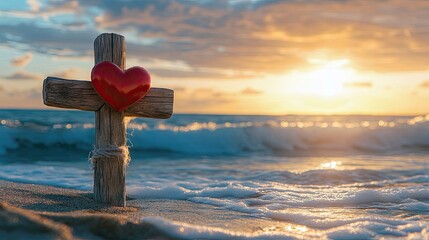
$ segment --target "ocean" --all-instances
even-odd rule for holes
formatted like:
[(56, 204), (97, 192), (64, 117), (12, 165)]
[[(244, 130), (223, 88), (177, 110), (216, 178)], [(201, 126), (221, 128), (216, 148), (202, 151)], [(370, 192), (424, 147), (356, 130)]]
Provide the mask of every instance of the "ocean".
[[(335, 239), (404, 238), (419, 239), (429, 238), (429, 116), (248, 116), (175, 114), (171, 119), (163, 120), (137, 118), (131, 120), (128, 126), (128, 142), (132, 159), (127, 169), (127, 193), (133, 199), (171, 199), (184, 200), (199, 204), (207, 204), (235, 212), (240, 217), (287, 223), (287, 229), (280, 234), (274, 229), (262, 229), (255, 235), (250, 236), (221, 229), (213, 229), (163, 220), (153, 220), (153, 224), (182, 238), (208, 236), (212, 239), (236, 238), (253, 239), (306, 239), (310, 238)], [(94, 113), (78, 111), (46, 110), (0, 110), (0, 179), (11, 181), (85, 190), (92, 190), (93, 172), (88, 156), (94, 145)], [(184, 227), (191, 230), (182, 231)]]

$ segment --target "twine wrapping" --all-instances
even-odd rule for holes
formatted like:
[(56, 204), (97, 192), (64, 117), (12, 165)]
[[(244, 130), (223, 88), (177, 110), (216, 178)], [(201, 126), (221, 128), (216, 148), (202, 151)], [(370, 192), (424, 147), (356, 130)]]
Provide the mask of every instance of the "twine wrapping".
[[(128, 147), (127, 145), (119, 146), (110, 145), (97, 149), (94, 145), (94, 150), (89, 153), (88, 158), (94, 168), (96, 161), (105, 158), (113, 158), (114, 156), (114, 159), (119, 160), (123, 159), (123, 163), (126, 168), (131, 160)], [(124, 121), (126, 128), (130, 122), (133, 121), (134, 117), (126, 117), (125, 116)], [(126, 141), (130, 143), (132, 147), (132, 143), (131, 143), (128, 138)]]
[(90, 152), (88, 157), (93, 166), (94, 166), (96, 161), (104, 158), (108, 158), (112, 159), (114, 156), (114, 159), (121, 160), (123, 159), (123, 164), (127, 167), (131, 159), (129, 152), (128, 146), (117, 146), (109, 145), (107, 146), (102, 148), (98, 148), (98, 149), (94, 148), (94, 150)]

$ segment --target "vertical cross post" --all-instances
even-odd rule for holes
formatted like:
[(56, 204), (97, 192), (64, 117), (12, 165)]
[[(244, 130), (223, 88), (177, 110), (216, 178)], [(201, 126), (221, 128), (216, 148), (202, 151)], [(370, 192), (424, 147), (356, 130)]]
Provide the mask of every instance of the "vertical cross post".
[[(170, 117), (173, 113), (174, 91), (170, 89), (160, 88), (151, 88), (146, 96), (132, 105), (123, 112), (119, 112), (112, 110), (110, 106), (98, 95), (90, 81), (70, 80), (53, 77), (48, 77), (44, 80), (43, 87), (43, 102), (48, 106), (89, 111), (95, 111), (95, 142), (96, 154), (92, 158), (94, 166), (94, 193), (95, 199), (99, 202), (111, 205), (120, 206), (126, 206), (126, 187), (125, 182), (126, 168), (125, 159), (127, 154), (116, 154), (116, 149), (121, 150), (126, 147), (126, 125), (124, 120), (124, 116), (131, 117), (141, 117), (165, 119)], [(103, 33), (96, 38), (94, 44), (94, 50), (95, 64), (105, 61), (109, 61), (124, 69), (126, 60), (125, 39), (122, 35)], [(114, 154), (111, 154), (113, 148)]]
[[(126, 188), (125, 181), (126, 171), (125, 160), (118, 156), (103, 156), (94, 160), (94, 193), (96, 201), (110, 205), (121, 206), (126, 206)], [(126, 127), (124, 119), (124, 112), (118, 112), (114, 110), (107, 104), (103, 104), (95, 113), (95, 149), (101, 149), (112, 146), (120, 147), (126, 145)], [(109, 61), (124, 69), (126, 60), (126, 50), (125, 39), (123, 36), (111, 33), (105, 33), (98, 36), (94, 42), (94, 50), (95, 64), (105, 61)]]

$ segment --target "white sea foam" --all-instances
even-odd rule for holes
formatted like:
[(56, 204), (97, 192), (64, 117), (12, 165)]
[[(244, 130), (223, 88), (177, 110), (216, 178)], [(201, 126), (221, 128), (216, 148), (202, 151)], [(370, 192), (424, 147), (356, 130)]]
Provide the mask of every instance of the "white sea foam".
[(90, 190), (92, 186), (92, 173), (89, 168), (85, 169), (75, 167), (68, 165), (52, 165), (54, 166), (27, 164), (13, 164), (9, 165), (4, 165), (0, 166), (0, 179), (24, 183), (31, 183), (76, 189), (83, 190)]
[[(371, 238), (383, 236), (408, 236), (425, 237), (429, 228), (425, 217), (429, 212), (429, 183), (427, 175), (408, 177), (402, 177), (403, 174), (424, 173), (416, 170), (392, 172), (389, 181), (382, 176), (383, 170), (371, 170), (369, 174), (376, 176), (368, 183), (359, 182), (355, 184), (350, 182), (357, 180), (361, 181), (360, 177), (353, 178), (353, 170), (347, 170), (348, 174), (333, 174), (338, 170), (312, 170), (297, 174), (284, 171), (288, 175), (308, 175), (303, 179), (310, 179), (312, 174), (317, 178), (322, 171), (345, 178), (349, 175), (351, 179), (344, 184), (327, 181), (314, 185), (306, 183), (300, 184), (294, 179), (283, 178), (283, 182), (263, 177), (260, 181), (253, 177), (244, 176), (228, 177), (228, 173), (206, 166), (201, 168), (201, 173), (196, 166), (194, 174), (184, 173), (184, 180), (179, 176), (183, 169), (189, 169), (188, 163), (177, 161), (174, 165), (168, 164), (175, 174), (160, 166), (154, 167), (154, 162), (139, 164), (135, 162), (134, 169), (129, 170), (127, 192), (133, 198), (186, 200), (201, 204), (209, 204), (223, 209), (240, 212), (254, 218), (270, 219), (274, 222), (278, 221), (305, 227), (307, 232), (293, 231), (289, 233), (277, 232), (248, 234), (240, 232), (232, 232), (222, 229), (159, 221), (151, 222), (175, 237), (191, 239), (206, 236), (210, 239), (223, 239), (231, 238), (254, 239), (304, 238), (314, 236), (336, 239), (351, 238)], [(92, 171), (89, 167), (81, 168), (73, 164), (62, 163), (56, 166), (46, 166), (46, 162), (37, 164), (24, 164), (2, 165), (0, 169), (0, 178), (21, 182), (44, 184), (70, 188), (90, 190), (92, 181)], [(361, 173), (355, 175), (366, 174), (364, 170), (354, 170)], [(216, 174), (209, 176), (202, 169)], [(405, 217), (396, 217), (400, 212)]]
[[(227, 116), (179, 116), (165, 122), (137, 121), (130, 125), (131, 154), (133, 159), (128, 169), (127, 182), (127, 192), (132, 198), (185, 200), (200, 204), (207, 204), (240, 213), (236, 215), (290, 225), (280, 231), (250, 233), (232, 232), (224, 229), (193, 225), (159, 219), (144, 219), (143, 222), (151, 223), (176, 238), (185, 239), (201, 238), (212, 239), (279, 239), (299, 238), (358, 239), (399, 237), (419, 239), (428, 238), (429, 192), (429, 173), (427, 151), (429, 147), (429, 117), (358, 117), (354, 119), (334, 117), (249, 117)], [(53, 116), (35, 119), (27, 114), (18, 119), (0, 116), (0, 179), (79, 189), (91, 190), (93, 172), (86, 158), (93, 145), (94, 129), (90, 122), (94, 116), (89, 115), (83, 120), (68, 113), (61, 117)], [(319, 153), (328, 153), (325, 157)]]

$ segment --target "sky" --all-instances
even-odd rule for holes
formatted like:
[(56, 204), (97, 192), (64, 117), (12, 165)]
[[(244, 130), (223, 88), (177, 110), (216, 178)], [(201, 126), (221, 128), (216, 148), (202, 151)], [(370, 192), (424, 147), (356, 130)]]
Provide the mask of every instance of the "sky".
[(125, 36), (127, 47), (127, 67), (142, 66), (151, 73), (153, 87), (168, 87), (175, 91), (174, 111), (178, 113), (225, 114), (351, 114), (382, 115), (416, 115), (429, 113), (429, 1), (421, 0), (235, 0), (158, 0), (154, 1), (134, 0), (13, 0), (0, 2), (0, 108), (44, 108), (41, 94), (43, 81), (48, 75), (69, 79), (90, 80), (90, 73), (93, 66), (93, 41), (100, 33), (113, 32)]

